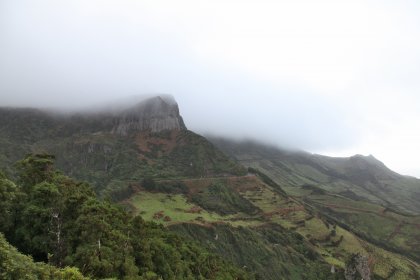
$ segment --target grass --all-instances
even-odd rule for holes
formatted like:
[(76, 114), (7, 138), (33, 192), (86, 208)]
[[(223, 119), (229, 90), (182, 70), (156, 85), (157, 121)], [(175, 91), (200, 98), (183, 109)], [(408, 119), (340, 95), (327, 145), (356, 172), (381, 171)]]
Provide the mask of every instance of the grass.
[[(223, 216), (213, 212), (206, 211), (195, 204), (187, 201), (186, 197), (180, 194), (148, 193), (150, 192), (140, 192), (128, 200), (127, 203), (133, 208), (136, 215), (141, 215), (146, 220), (150, 220), (167, 225), (171, 225), (175, 223), (195, 223), (200, 224), (221, 222), (229, 224), (236, 227), (239, 226), (256, 226), (262, 223), (261, 221), (242, 214), (224, 215)], [(161, 215), (156, 215), (154, 214), (161, 212)], [(198, 213), (197, 209), (200, 209)], [(156, 216), (162, 216), (159, 218)]]
[[(140, 192), (129, 200), (136, 212), (148, 220), (154, 220), (167, 226), (183, 223), (205, 226), (214, 226), (221, 223), (236, 228), (246, 228), (251, 229), (275, 223), (285, 228), (299, 233), (312, 248), (316, 252), (321, 256), (325, 262), (338, 268), (344, 268), (345, 261), (352, 253), (359, 253), (371, 257), (375, 262), (374, 273), (384, 278), (391, 276), (391, 279), (415, 279), (418, 268), (417, 264), (411, 262), (406, 258), (389, 252), (362, 240), (349, 231), (320, 216), (313, 214), (313, 210), (304, 209), (301, 203), (293, 199), (285, 197), (279, 194), (271, 187), (254, 178), (243, 178), (235, 180), (227, 180), (222, 182), (228, 187), (239, 192), (242, 197), (250, 202), (261, 210), (261, 218), (244, 213), (239, 213), (228, 215), (222, 215), (202, 209), (200, 213), (188, 213), (190, 209), (199, 206), (191, 202), (183, 194), (169, 194)], [(334, 209), (341, 215), (355, 218), (353, 223), (360, 222), (362, 226), (370, 223), (380, 226), (376, 229), (365, 228), (376, 234), (392, 231), (395, 223), (388, 223), (387, 214), (392, 221), (400, 215), (390, 212), (382, 216), (383, 207), (360, 201), (353, 201), (334, 195), (319, 195), (311, 197), (320, 205), (325, 205), (329, 203), (334, 203), (344, 207), (343, 209)], [(197, 192), (207, 188), (209, 182), (203, 184), (199, 181), (192, 181), (187, 184), (190, 191)], [(414, 236), (416, 235), (416, 227), (406, 226), (405, 231)], [(405, 243), (404, 235), (396, 235), (394, 242)], [(158, 220), (154, 216), (158, 211), (163, 214)], [(355, 211), (351, 208), (366, 210), (366, 212)], [(281, 211), (295, 208), (297, 211)], [(269, 245), (266, 250), (273, 250)], [(171, 219), (165, 221), (166, 215)], [(334, 229), (336, 235), (331, 235)]]
[[(222, 220), (226, 218), (215, 213), (211, 213), (205, 210), (201, 210), (200, 213), (187, 213), (191, 209), (198, 206), (187, 201), (185, 197), (179, 194), (171, 195), (172, 194), (156, 193), (140, 192), (129, 200), (129, 204), (133, 206), (135, 210), (135, 213), (140, 215), (147, 220), (154, 220), (161, 223), (178, 222), (190, 222), (195, 221), (197, 217), (201, 217), (206, 221), (213, 222)], [(170, 217), (171, 221), (165, 221), (162, 219), (158, 219), (154, 218), (154, 214), (163, 210), (164, 215)]]
[(325, 213), (344, 224), (348, 225), (350, 229), (364, 236), (369, 240), (380, 244), (384, 244), (385, 248), (394, 248), (395, 251), (402, 252), (418, 260), (420, 253), (420, 247), (419, 216), (404, 215), (379, 205), (364, 201), (356, 201), (343, 197), (332, 194), (327, 195), (311, 195), (306, 198), (321, 211)]
[(418, 279), (418, 276), (420, 276), (420, 269), (419, 265), (409, 261), (404, 257), (397, 254), (391, 253), (385, 250), (378, 247), (372, 245), (364, 241), (360, 241), (362, 245), (366, 250), (373, 258), (375, 263), (374, 268), (375, 273), (384, 278), (388, 279), (392, 272), (395, 271), (394, 275), (391, 279)]
[[(344, 260), (354, 253), (359, 253), (369, 256), (375, 260), (374, 273), (385, 278), (392, 275), (391, 279), (414, 279), (415, 271), (419, 270), (418, 266), (405, 258), (397, 254), (391, 253), (378, 247), (359, 239), (352, 233), (338, 226), (330, 225), (316, 216), (309, 219), (307, 218), (311, 216), (306, 210), (293, 212), (286, 215), (277, 215), (271, 218), (271, 221), (279, 224), (286, 228), (294, 229), (308, 240), (315, 240), (314, 248), (324, 259), (328, 264), (338, 267), (344, 268)], [(379, 235), (383, 238), (394, 229), (396, 223), (394, 219), (401, 218), (398, 214), (393, 213), (389, 213), (390, 218), (380, 216), (384, 209), (380, 206), (365, 202), (357, 201), (351, 201), (347, 199), (336, 196), (319, 195), (310, 197), (321, 204), (334, 203), (349, 209), (337, 209), (337, 211), (354, 218), (354, 221), (348, 221), (355, 224), (360, 223), (361, 229), (365, 225), (371, 225), (371, 228), (365, 228), (374, 234)], [(243, 192), (244, 196), (266, 212), (272, 211), (276, 209), (298, 204), (285, 198), (276, 197), (274, 191), (267, 186), (255, 190)], [(414, 234), (416, 228), (412, 226), (409, 231), (407, 227), (403, 235)], [(328, 242), (323, 242), (334, 228), (336, 233)], [(397, 235), (399, 242), (405, 242), (406, 240)], [(368, 212), (361, 212), (353, 210), (350, 208), (361, 209)], [(334, 246), (334, 242), (339, 245)]]

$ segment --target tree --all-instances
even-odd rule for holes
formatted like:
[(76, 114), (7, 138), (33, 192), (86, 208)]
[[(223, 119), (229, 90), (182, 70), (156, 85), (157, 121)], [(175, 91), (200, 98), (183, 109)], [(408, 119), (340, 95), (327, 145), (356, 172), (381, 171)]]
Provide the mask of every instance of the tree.
[(19, 172), (19, 183), (26, 189), (44, 181), (48, 181), (52, 179), (54, 173), (53, 170), (53, 166), (55, 157), (51, 155), (47, 154), (36, 154), (27, 156), (22, 160), (17, 162), (16, 166)]
[[(60, 237), (62, 225), (61, 216), (62, 209), (60, 192), (55, 184), (43, 182), (32, 187), (26, 202), (23, 207), (22, 212), (17, 230), (18, 237), (21, 242), (20, 248), (32, 254), (37, 261), (45, 261), (49, 260), (48, 254), (53, 254), (53, 260), (57, 260), (56, 265), (59, 262), (57, 253), (59, 254), (61, 243)], [(59, 237), (57, 243), (57, 234)]]
[(58, 269), (52, 266), (42, 263), (37, 263), (33, 262), (32, 258), (24, 255), (19, 252), (5, 240), (4, 236), (0, 232), (0, 279), (10, 279), (33, 280), (51, 280), (55, 279), (72, 280), (88, 280), (75, 268), (67, 267), (63, 269)]
[(0, 173), (0, 232), (8, 232), (14, 225), (15, 214), (16, 206), (22, 198), (23, 194), (15, 184), (11, 181), (5, 178), (5, 176)]
[[(0, 203), (1, 220), (7, 221), (2, 226), (10, 228), (11, 240), (25, 253), (32, 255), (36, 261), (42, 261), (60, 267), (69, 266), (78, 267), (83, 274), (97, 278), (142, 279), (240, 279), (245, 273), (195, 245), (187, 242), (159, 225), (151, 222), (146, 222), (140, 217), (133, 217), (119, 206), (108, 201), (99, 200), (88, 184), (78, 182), (53, 170), (53, 157), (48, 155), (29, 155), (17, 164), (20, 176), (19, 182), (25, 187), (21, 188), (1, 176), (0, 181), (0, 198), (5, 198)], [(52, 270), (47, 273), (51, 279), (73, 279), (70, 275), (78, 275), (72, 267), (61, 270)], [(6, 214), (15, 212), (21, 215), (12, 215), (12, 219)], [(18, 199), (18, 193), (22, 193), (22, 199)], [(39, 276), (34, 279), (45, 279)], [(45, 264), (44, 267), (53, 268)], [(155, 184), (152, 179), (150, 184)]]
[(141, 186), (145, 189), (149, 191), (152, 191), (156, 189), (156, 184), (153, 178), (149, 177), (147, 177), (143, 179), (141, 183)]

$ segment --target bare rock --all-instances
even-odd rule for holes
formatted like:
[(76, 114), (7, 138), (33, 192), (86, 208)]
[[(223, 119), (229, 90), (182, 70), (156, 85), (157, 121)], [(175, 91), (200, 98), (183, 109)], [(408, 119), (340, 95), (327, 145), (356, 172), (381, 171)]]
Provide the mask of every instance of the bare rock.
[(358, 253), (353, 255), (346, 265), (345, 272), (345, 279), (348, 280), (370, 280), (371, 278), (371, 271), (369, 265), (368, 257), (362, 255)]
[(149, 131), (153, 133), (170, 130), (182, 130), (186, 129), (185, 125), (181, 116), (180, 115), (178, 105), (172, 97), (166, 96), (157, 96), (141, 102), (134, 107), (120, 113), (116, 119), (116, 125), (113, 127), (112, 132), (117, 134), (124, 135), (134, 131)]

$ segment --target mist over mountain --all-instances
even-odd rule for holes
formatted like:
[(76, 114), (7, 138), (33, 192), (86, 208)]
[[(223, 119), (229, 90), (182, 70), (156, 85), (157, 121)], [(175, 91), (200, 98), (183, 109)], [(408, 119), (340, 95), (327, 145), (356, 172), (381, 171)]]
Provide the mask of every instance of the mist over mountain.
[(354, 155), (350, 157), (330, 157), (306, 152), (283, 149), (253, 141), (236, 141), (220, 138), (209, 138), (216, 146), (245, 166), (254, 167), (266, 172), (272, 178), (282, 185), (301, 186), (307, 184), (311, 184), (353, 199), (361, 198), (390, 207), (396, 207), (402, 210), (418, 214), (420, 210), (418, 202), (420, 198), (420, 180), (414, 177), (404, 176), (394, 172), (373, 156)]
[(420, 4), (416, 1), (381, 1), (373, 0), (337, 1), (177, 0), (130, 1), (98, 0), (17, 0), (0, 2), (0, 279), (45, 280), (59, 279), (202, 280), (291, 280), (420, 279), (420, 178), (419, 158), (420, 88)]
[[(147, 275), (153, 272), (167, 280), (172, 275), (179, 275), (180, 267), (153, 265), (163, 258), (152, 258), (144, 268), (143, 253), (160, 254), (161, 250), (149, 251), (147, 245), (156, 242), (169, 249), (174, 244), (143, 233), (158, 223), (165, 227), (157, 227), (160, 236), (166, 236), (168, 230), (181, 236), (186, 241), (177, 241), (184, 249), (175, 248), (171, 255), (177, 255), (188, 247), (188, 239), (197, 242), (198, 250), (208, 251), (228, 261), (218, 265), (230, 270), (226, 275), (245, 273), (243, 279), (276, 279), (280, 276), (293, 279), (333, 279), (340, 279), (352, 264), (349, 258), (365, 262), (364, 275), (374, 275), (385, 279), (395, 275), (404, 279), (415, 278), (420, 273), (418, 240), (420, 180), (394, 173), (375, 157), (358, 155), (339, 158), (318, 155), (300, 150), (280, 148), (255, 141), (234, 141), (226, 138), (202, 137), (186, 126), (177, 103), (173, 97), (166, 95), (149, 96), (133, 101), (71, 112), (64, 112), (26, 108), (0, 108), (0, 167), (6, 175), (0, 174), (0, 193), (4, 193), (8, 203), (0, 205), (0, 211), (8, 210), (4, 244), (6, 254), (17, 254), (8, 242), (33, 256), (36, 261), (45, 261), (48, 250), (56, 252), (53, 264), (62, 262), (80, 268), (82, 274), (91, 277), (98, 275)], [(55, 191), (64, 192), (63, 201), (56, 202), (64, 208), (53, 207), (53, 217), (64, 215), (74, 198), (64, 196), (87, 188), (91, 185), (90, 198), (116, 202), (129, 213), (108, 216), (143, 218), (151, 224), (141, 224), (142, 239), (146, 247), (139, 247), (132, 256), (136, 261), (130, 270), (117, 269), (118, 263), (107, 270), (93, 268), (104, 265), (102, 260), (91, 259), (80, 262), (74, 258), (85, 245), (95, 251), (97, 240), (89, 239), (97, 233), (104, 247), (113, 246), (107, 238), (109, 229), (115, 231), (119, 219), (110, 222), (107, 227), (89, 234), (86, 239), (60, 244), (48, 234), (30, 231), (52, 246), (31, 250), (32, 241), (20, 241), (19, 231), (26, 231), (27, 223), (12, 215), (8, 207), (30, 207), (34, 202), (40, 210), (38, 192), (49, 193), (41, 196), (51, 200)], [(95, 220), (80, 223), (65, 215), (68, 223), (75, 223), (74, 227), (91, 225)], [(95, 205), (91, 216), (99, 215), (101, 221), (107, 220)], [(12, 197), (27, 197), (24, 203), (14, 204)], [(51, 228), (53, 219), (47, 218), (38, 222)], [(75, 237), (65, 228), (64, 241)], [(201, 276), (201, 270), (191, 271), (188, 265), (184, 271)], [(127, 239), (126, 244), (138, 247), (137, 240)], [(92, 269), (85, 269), (84, 263), (96, 264)], [(17, 186), (5, 177), (17, 178)], [(84, 183), (71, 183), (69, 176)], [(64, 173), (53, 172), (53, 164)], [(375, 266), (368, 267), (369, 260), (375, 260)], [(185, 266), (188, 262), (184, 260), (175, 263)], [(18, 186), (25, 181), (24, 190)], [(34, 270), (47, 268), (34, 266)], [(195, 260), (191, 267), (198, 267)], [(246, 271), (234, 269), (246, 267)]]

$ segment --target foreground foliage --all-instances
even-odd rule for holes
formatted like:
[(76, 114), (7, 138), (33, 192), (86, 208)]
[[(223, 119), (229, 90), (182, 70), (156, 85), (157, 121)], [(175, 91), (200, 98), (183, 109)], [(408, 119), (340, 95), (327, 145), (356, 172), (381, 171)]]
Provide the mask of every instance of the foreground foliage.
[[(19, 171), (18, 185), (1, 175), (0, 179), (0, 216), (2, 220), (0, 228), (8, 240), (22, 252), (32, 256), (36, 261), (50, 264), (34, 264), (30, 258), (20, 254), (2, 239), (1, 256), (10, 261), (1, 261), (2, 271), (6, 279), (53, 279), (48, 277), (63, 279), (68, 278), (51, 276), (57, 273), (72, 273), (77, 276), (67, 279), (83, 279), (76, 269), (54, 270), (51, 265), (58, 267), (70, 266), (79, 268), (83, 275), (95, 278), (146, 279), (249, 279), (246, 273), (196, 245), (190, 242), (186, 242), (178, 236), (169, 232), (161, 226), (150, 222), (146, 222), (140, 217), (133, 217), (121, 208), (107, 201), (100, 201), (88, 184), (76, 182), (53, 169), (54, 158), (49, 155), (40, 154), (28, 156), (17, 164)], [(46, 276), (31, 278), (27, 275), (38, 274)], [(22, 277), (12, 276), (16, 271)]]
[(78, 280), (89, 279), (82, 276), (82, 274), (75, 268), (67, 267), (63, 269), (59, 269), (53, 266), (42, 263), (35, 263), (31, 257), (23, 255), (7, 242), (2, 234), (0, 234), (0, 279), (36, 279), (47, 280), (51, 279)]

